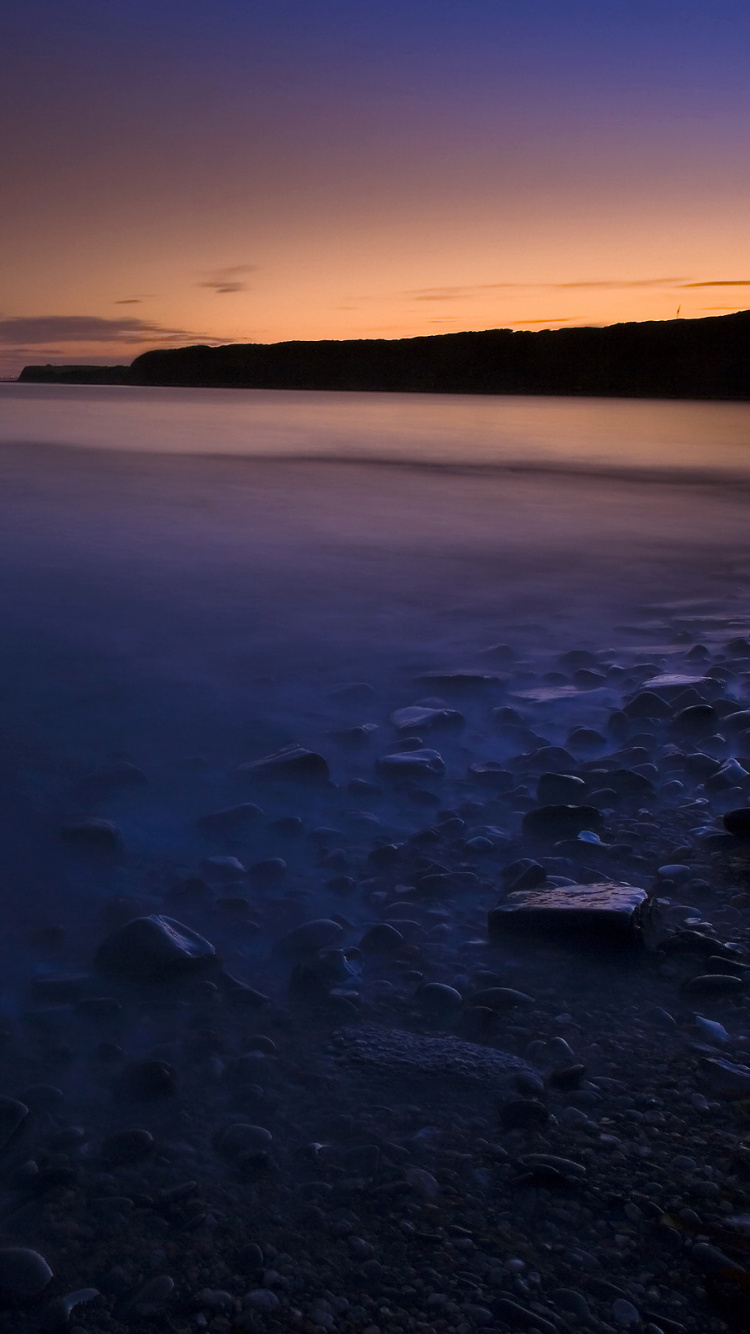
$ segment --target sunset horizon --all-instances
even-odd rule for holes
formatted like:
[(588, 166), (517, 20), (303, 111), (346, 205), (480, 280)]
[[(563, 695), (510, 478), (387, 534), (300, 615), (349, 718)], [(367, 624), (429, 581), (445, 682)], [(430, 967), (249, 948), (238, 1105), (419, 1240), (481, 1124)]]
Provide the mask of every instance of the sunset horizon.
[(750, 305), (746, 230), (750, 183), (738, 166), (750, 127), (743, 51), (750, 40), (750, 13), (732, 2), (710, 15), (701, 4), (651, 6), (532, 3), (519, 8), (474, 0), (462, 14), (423, 2), (353, 10), (337, 0), (313, 8), (297, 0), (250, 9), (227, 0), (212, 6), (210, 23), (202, 3), (135, 3), (120, 11), (81, 0), (63, 11), (51, 0), (33, 0), (7, 17), (0, 66), (13, 121), (0, 152), (4, 184), (0, 239), (0, 374), (13, 375), (27, 362), (125, 362), (151, 347), (212, 343), (407, 337), (471, 329), (530, 329), (711, 316)]

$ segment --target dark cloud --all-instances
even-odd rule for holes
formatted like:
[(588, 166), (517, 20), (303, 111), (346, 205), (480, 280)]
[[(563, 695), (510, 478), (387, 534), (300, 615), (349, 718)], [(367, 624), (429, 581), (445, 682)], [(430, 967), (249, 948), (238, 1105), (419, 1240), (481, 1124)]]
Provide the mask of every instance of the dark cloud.
[(141, 304), (141, 299), (137, 298), (131, 298), (129, 299), (121, 299), (114, 302), (114, 304)]
[(44, 347), (51, 345), (83, 343), (121, 343), (137, 345), (146, 343), (195, 340), (206, 336), (194, 332), (180, 329), (170, 329), (156, 323), (128, 317), (113, 319), (88, 316), (26, 316), (0, 319), (0, 345), (19, 347)]
[(750, 286), (750, 279), (745, 280), (719, 280), (684, 283), (681, 285), (686, 288), (724, 287), (746, 286)]
[(247, 285), (240, 276), (255, 271), (257, 266), (247, 265), (238, 265), (216, 270), (208, 274), (197, 286), (211, 289), (220, 294), (229, 294), (249, 290)]

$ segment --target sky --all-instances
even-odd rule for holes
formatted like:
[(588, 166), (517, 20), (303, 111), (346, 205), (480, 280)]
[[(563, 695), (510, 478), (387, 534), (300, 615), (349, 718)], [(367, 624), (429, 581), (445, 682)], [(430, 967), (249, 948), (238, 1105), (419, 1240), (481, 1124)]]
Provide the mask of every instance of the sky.
[(209, 342), (406, 336), (498, 327), (525, 329), (714, 315), (750, 307), (750, 6), (746, 0), (371, 0), (27, 0), (0, 2), (0, 375), (12, 376), (27, 362), (128, 362), (147, 348)]

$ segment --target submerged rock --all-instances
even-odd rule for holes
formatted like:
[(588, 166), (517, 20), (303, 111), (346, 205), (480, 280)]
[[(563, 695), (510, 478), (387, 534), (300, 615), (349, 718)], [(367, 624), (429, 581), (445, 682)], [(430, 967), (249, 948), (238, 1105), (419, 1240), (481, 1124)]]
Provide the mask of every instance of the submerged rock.
[(261, 779), (266, 778), (273, 778), (326, 783), (331, 779), (327, 762), (323, 756), (300, 745), (292, 744), (259, 759), (240, 764), (235, 772), (245, 777)]
[(385, 776), (394, 780), (405, 778), (420, 778), (440, 776), (445, 772), (445, 764), (438, 752), (431, 749), (419, 749), (382, 756), (376, 762), (376, 768)]
[(658, 913), (643, 889), (604, 881), (598, 884), (556, 886), (529, 891), (515, 891), (488, 913), (488, 930), (491, 939), (501, 939), (507, 931), (516, 930), (542, 935), (563, 936), (584, 942), (594, 939), (609, 939), (614, 943), (636, 945), (658, 933)]
[(263, 813), (262, 809), (254, 803), (247, 802), (205, 814), (196, 818), (195, 822), (202, 832), (211, 837), (221, 837), (229, 835), (250, 824), (262, 817)]
[(197, 933), (171, 918), (159, 915), (132, 919), (106, 937), (97, 950), (94, 961), (96, 969), (133, 982), (164, 982), (199, 973), (216, 963), (216, 952), (213, 945)]
[(410, 731), (414, 729), (429, 729), (434, 727), (462, 725), (465, 720), (460, 712), (447, 708), (411, 706), (396, 710), (391, 716), (390, 721), (398, 731)]
[(65, 843), (75, 850), (101, 852), (115, 852), (120, 846), (122, 841), (119, 828), (111, 821), (96, 816), (64, 824), (60, 829), (60, 836)]

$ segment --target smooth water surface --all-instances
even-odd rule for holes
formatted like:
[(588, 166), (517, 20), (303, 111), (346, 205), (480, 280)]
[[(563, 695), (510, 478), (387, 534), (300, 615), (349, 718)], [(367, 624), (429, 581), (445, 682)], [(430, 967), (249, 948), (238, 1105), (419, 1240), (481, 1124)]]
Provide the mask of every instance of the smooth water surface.
[[(170, 390), (0, 386), (0, 619), (4, 649), (0, 665), (1, 827), (20, 889), (27, 883), (34, 904), (60, 894), (58, 879), (42, 875), (48, 832), (64, 811), (69, 783), (111, 754), (127, 755), (151, 774), (148, 810), (115, 813), (133, 844), (165, 856), (184, 856), (185, 811), (227, 799), (221, 785), (230, 766), (289, 740), (331, 751), (330, 730), (342, 722), (328, 695), (338, 682), (369, 680), (378, 690), (377, 718), (359, 704), (347, 721), (384, 723), (385, 710), (416, 702), (418, 672), (481, 666), (483, 649), (502, 640), (537, 667), (565, 648), (663, 641), (665, 616), (675, 630), (692, 616), (747, 630), (750, 405)], [(187, 800), (180, 764), (200, 756), (205, 790)]]

